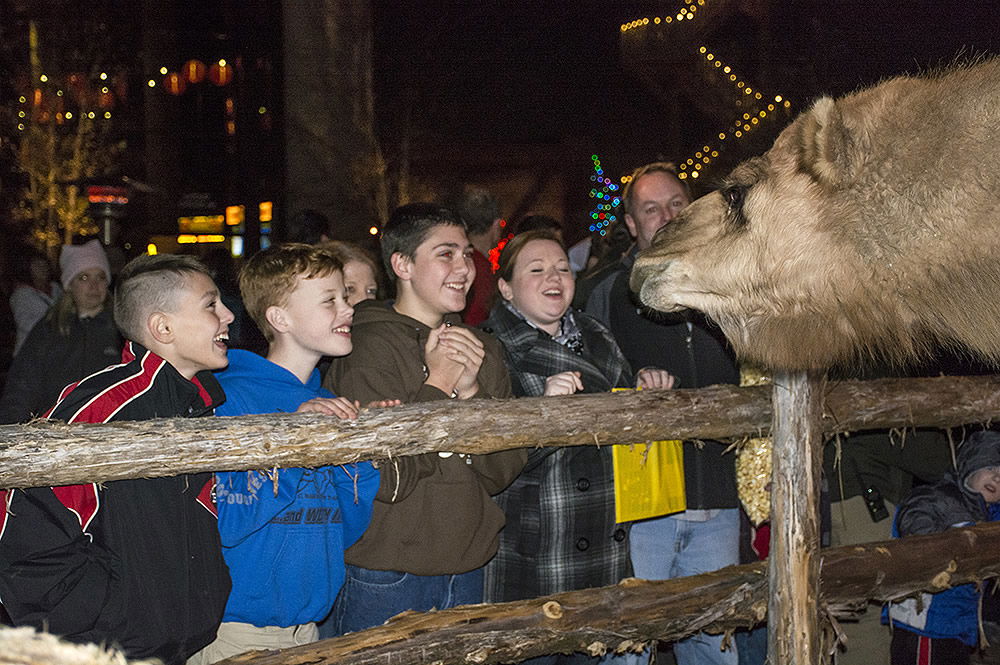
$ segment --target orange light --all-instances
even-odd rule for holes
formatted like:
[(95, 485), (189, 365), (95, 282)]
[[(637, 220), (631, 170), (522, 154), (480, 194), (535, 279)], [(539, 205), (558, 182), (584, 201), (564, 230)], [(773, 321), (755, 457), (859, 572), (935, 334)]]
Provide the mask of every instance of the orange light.
[(147, 254), (151, 256), (157, 255), (158, 251), (157, 245), (154, 243), (149, 243), (147, 246)]
[(221, 243), (225, 241), (226, 237), (223, 235), (197, 235), (197, 243)]
[(194, 244), (198, 242), (198, 236), (194, 235), (185, 234), (177, 235), (177, 242), (180, 244)]
[(177, 72), (170, 72), (164, 77), (163, 84), (168, 92), (173, 95), (180, 95), (184, 93), (187, 84), (184, 78)]
[(183, 72), (187, 81), (193, 84), (197, 84), (204, 80), (206, 72), (206, 65), (199, 60), (193, 59), (186, 62), (183, 67)]
[(233, 67), (225, 63), (225, 60), (211, 65), (208, 72), (208, 78), (212, 84), (220, 87), (229, 84), (233, 79)]
[(273, 206), (273, 202), (269, 201), (260, 202), (258, 207), (259, 211), (258, 218), (260, 222), (268, 222), (272, 221)]
[(377, 226), (371, 226), (369, 229), (369, 233), (374, 236), (378, 234), (379, 230)]
[(241, 205), (236, 205), (232, 206), (227, 206), (225, 210), (225, 222), (227, 226), (234, 226), (243, 223), (245, 220), (245, 206)]

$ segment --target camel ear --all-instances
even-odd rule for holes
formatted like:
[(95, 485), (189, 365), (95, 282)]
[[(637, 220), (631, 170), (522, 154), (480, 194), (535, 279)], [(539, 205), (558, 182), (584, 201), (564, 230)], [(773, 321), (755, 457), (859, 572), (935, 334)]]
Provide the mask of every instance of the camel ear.
[(840, 110), (832, 98), (825, 97), (818, 100), (803, 117), (803, 125), (800, 136), (801, 141), (800, 152), (802, 170), (811, 174), (822, 186), (833, 189), (843, 185), (852, 177), (854, 169), (851, 159), (854, 153), (852, 136), (845, 124)]

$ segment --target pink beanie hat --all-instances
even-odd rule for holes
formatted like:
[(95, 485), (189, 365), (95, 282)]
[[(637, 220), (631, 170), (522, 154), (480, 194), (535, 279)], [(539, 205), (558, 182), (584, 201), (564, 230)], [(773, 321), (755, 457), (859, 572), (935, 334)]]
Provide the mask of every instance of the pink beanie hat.
[(110, 280), (111, 273), (109, 263), (105, 252), (99, 240), (95, 239), (81, 245), (64, 245), (59, 260), (61, 271), (61, 283), (64, 289), (68, 289), (71, 281), (80, 273), (86, 270), (94, 268), (102, 269)]

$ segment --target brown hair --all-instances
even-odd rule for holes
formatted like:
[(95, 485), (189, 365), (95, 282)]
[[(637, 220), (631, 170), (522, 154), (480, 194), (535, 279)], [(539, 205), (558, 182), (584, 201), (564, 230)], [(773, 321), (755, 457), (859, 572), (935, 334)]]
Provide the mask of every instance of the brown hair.
[(692, 199), (692, 193), (686, 180), (681, 180), (678, 175), (678, 170), (675, 164), (671, 162), (661, 162), (653, 162), (639, 167), (633, 171), (630, 178), (626, 183), (622, 191), (621, 199), (625, 214), (632, 214), (632, 196), (635, 183), (642, 177), (648, 174), (657, 172), (669, 174), (673, 177), (681, 184), (688, 196), (689, 200)]
[(158, 254), (138, 256), (123, 267), (118, 276), (113, 298), (113, 313), (116, 324), (126, 339), (145, 344), (145, 329), (149, 316), (155, 311), (174, 311), (179, 293), (185, 288), (190, 275), (200, 273), (212, 278), (209, 269), (195, 257), (187, 255)]
[(270, 247), (255, 254), (241, 269), (239, 278), (240, 290), (247, 312), (256, 323), (269, 343), (274, 340), (274, 332), (266, 318), (266, 310), (272, 306), (283, 306), (296, 287), (299, 279), (309, 279), (326, 276), (343, 268), (342, 262), (326, 248), (299, 243), (287, 243)]
[(502, 250), (499, 257), (497, 276), (508, 282), (512, 279), (516, 259), (527, 244), (534, 240), (550, 240), (557, 243), (566, 251), (561, 241), (555, 233), (547, 229), (539, 229), (518, 234), (509, 240)]

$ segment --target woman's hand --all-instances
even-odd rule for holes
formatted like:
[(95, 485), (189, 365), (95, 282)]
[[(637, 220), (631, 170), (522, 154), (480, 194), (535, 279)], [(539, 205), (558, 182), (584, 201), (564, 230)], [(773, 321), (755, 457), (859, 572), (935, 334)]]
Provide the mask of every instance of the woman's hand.
[(336, 416), (341, 419), (355, 419), (359, 413), (360, 407), (359, 402), (349, 400), (345, 397), (327, 398), (317, 397), (301, 404), (296, 411), (296, 413), (317, 413)]
[(673, 388), (676, 382), (676, 377), (661, 369), (653, 367), (649, 367), (639, 370), (637, 375), (636, 387), (649, 390), (669, 389)]
[(583, 385), (581, 379), (581, 373), (578, 371), (568, 371), (553, 375), (547, 378), (543, 395), (547, 396), (570, 395), (583, 390)]

